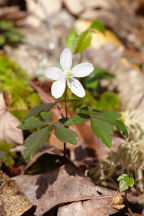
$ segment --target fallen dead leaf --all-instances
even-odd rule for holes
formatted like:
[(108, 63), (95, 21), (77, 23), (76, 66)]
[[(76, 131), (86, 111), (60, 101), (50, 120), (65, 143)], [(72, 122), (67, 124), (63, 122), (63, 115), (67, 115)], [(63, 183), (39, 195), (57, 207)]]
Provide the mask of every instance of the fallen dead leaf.
[(16, 183), (16, 181), (10, 179), (6, 174), (1, 171), (0, 174), (0, 215), (3, 216), (20, 216), (24, 213), (30, 210), (31, 212), (31, 215), (34, 215), (32, 214), (35, 210), (35, 208), (31, 211), (31, 210), (33, 206), (29, 200), (24, 194), (22, 190), (19, 189)]
[(26, 196), (29, 198), (34, 205), (37, 205), (36, 215), (39, 216), (44, 213), (49, 211), (53, 208), (62, 204), (67, 203), (88, 200), (92, 200), (95, 204), (95, 210), (98, 202), (98, 209), (100, 206), (113, 213), (118, 211), (111, 206), (113, 197), (115, 192), (108, 189), (97, 186), (94, 185), (90, 180), (85, 177), (81, 176), (77, 170), (77, 169), (70, 165), (65, 165), (53, 171), (46, 174), (29, 176), (27, 175), (18, 176), (13, 178), (17, 183), (22, 190), (25, 191)]
[(112, 205), (115, 209), (119, 210), (125, 207), (125, 205), (123, 205), (123, 199), (119, 192), (116, 192), (116, 193), (112, 201)]
[(82, 201), (76, 202), (66, 205), (59, 207), (57, 216), (72, 216), (70, 215), (79, 216), (109, 216), (111, 214), (115, 213), (114, 208), (113, 210), (110, 206), (110, 202), (111, 198), (105, 198), (107, 199), (101, 198), (103, 199), (97, 199)]
[(0, 125), (0, 140), (4, 140), (6, 142), (10, 144), (15, 144), (15, 143), (19, 144), (23, 144), (23, 134), (21, 130), (16, 128), (21, 122), (9, 112), (7, 110), (3, 95), (4, 94), (0, 93)]

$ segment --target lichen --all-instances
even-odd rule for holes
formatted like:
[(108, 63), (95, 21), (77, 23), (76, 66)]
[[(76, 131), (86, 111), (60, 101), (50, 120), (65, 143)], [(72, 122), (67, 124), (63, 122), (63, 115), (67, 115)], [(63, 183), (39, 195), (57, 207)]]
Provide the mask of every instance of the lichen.
[(136, 110), (131, 112), (129, 111), (122, 113), (122, 118), (127, 128), (129, 133), (129, 137), (128, 138), (124, 144), (120, 144), (116, 152), (112, 151), (106, 156), (103, 160), (96, 163), (94, 168), (91, 168), (88, 173), (88, 174), (95, 182), (97, 184), (115, 189), (119, 188), (118, 187), (115, 180), (116, 180), (118, 176), (124, 173), (125, 173), (129, 174), (130, 172), (134, 172), (135, 182), (136, 188), (140, 190), (142, 193), (144, 190), (143, 180), (144, 162), (144, 137), (143, 128), (144, 124), (143, 121), (139, 120), (142, 113), (142, 111), (138, 111)]

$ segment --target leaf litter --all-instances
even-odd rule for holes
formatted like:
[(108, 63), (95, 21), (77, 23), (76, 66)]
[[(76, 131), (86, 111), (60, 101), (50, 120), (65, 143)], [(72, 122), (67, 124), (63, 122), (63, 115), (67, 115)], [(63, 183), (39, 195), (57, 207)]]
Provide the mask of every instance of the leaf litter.
[(17, 127), (21, 122), (9, 112), (8, 113), (6, 105), (4, 99), (4, 98), (2, 93), (0, 93), (0, 125), (0, 140), (4, 140), (6, 142), (10, 144), (23, 144), (23, 134), (21, 130), (17, 129)]
[(54, 170), (51, 172), (40, 175), (34, 175), (30, 176), (26, 175), (18, 176), (13, 178), (17, 183), (22, 190), (25, 191), (26, 195), (34, 205), (37, 205), (36, 214), (38, 216), (45, 213), (50, 211), (50, 210), (63, 204), (89, 200), (94, 212), (98, 208), (97, 213), (101, 209), (102, 216), (108, 211), (107, 215), (112, 214), (118, 211), (111, 206), (113, 197), (115, 192), (108, 189), (97, 186), (94, 185), (90, 180), (83, 176), (78, 172), (76, 168), (70, 165), (64, 165), (59, 168)]

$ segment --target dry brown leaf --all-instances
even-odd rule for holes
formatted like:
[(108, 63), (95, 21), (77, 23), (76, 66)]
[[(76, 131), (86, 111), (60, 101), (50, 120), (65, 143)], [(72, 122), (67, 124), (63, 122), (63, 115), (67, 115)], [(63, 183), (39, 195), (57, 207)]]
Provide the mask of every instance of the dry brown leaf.
[[(28, 163), (25, 167), (23, 171), (23, 173), (26, 173), (27, 175), (27, 171), (33, 166), (41, 159), (44, 157), (42, 156), (47, 156), (45, 155), (49, 156), (50, 163), (47, 166), (47, 170), (51, 170), (57, 168), (61, 165), (65, 163), (61, 163), (64, 162), (63, 155), (63, 153), (58, 149), (54, 147), (49, 145), (50, 144), (45, 144), (43, 147), (38, 150), (34, 156), (30, 159)], [(42, 162), (43, 163), (47, 162), (48, 158), (48, 157), (47, 158), (45, 161), (43, 159)], [(41, 173), (44, 173), (44, 169), (43, 170), (42, 168)], [(22, 153), (23, 155), (23, 152)]]
[(19, 144), (23, 144), (23, 134), (21, 130), (16, 128), (21, 122), (9, 112), (7, 110), (3, 95), (4, 94), (0, 93), (0, 125), (0, 140), (4, 140), (6, 142), (10, 144), (15, 144), (15, 143)]
[[(12, 180), (6, 175), (1, 171), (0, 174), (0, 215), (3, 216), (20, 216), (24, 213), (32, 209), (32, 205), (28, 198), (24, 195), (23, 191), (19, 189), (16, 183), (16, 181)], [(31, 213), (35, 211), (35, 209), (33, 209)]]
[(119, 210), (125, 207), (125, 205), (123, 205), (123, 199), (119, 192), (116, 192), (116, 193), (112, 201), (112, 204), (113, 208), (117, 209), (118, 210)]
[(34, 205), (37, 205), (36, 215), (38, 216), (61, 204), (80, 201), (87, 200), (97, 200), (92, 202), (98, 203), (99, 206), (105, 205), (105, 200), (109, 200), (107, 205), (111, 211), (116, 212), (116, 210), (112, 208), (110, 204), (112, 201), (115, 192), (95, 185), (89, 180), (78, 173), (77, 169), (69, 165), (65, 165), (49, 173), (40, 175), (36, 175), (30, 176), (26, 175), (14, 177), (14, 178), (19, 186), (25, 193)]
[(112, 208), (111, 208), (110, 204), (111, 198), (106, 197), (108, 198), (104, 199), (105, 198), (100, 199), (96, 199), (83, 201), (76, 202), (66, 205), (59, 207), (57, 216), (72, 216), (70, 215), (79, 216), (108, 216), (117, 212)]

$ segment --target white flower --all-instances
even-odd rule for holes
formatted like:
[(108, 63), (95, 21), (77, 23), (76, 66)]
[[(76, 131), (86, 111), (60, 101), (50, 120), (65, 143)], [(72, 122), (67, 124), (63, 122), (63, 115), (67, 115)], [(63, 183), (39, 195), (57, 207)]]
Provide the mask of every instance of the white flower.
[(71, 51), (67, 48), (65, 48), (62, 53), (60, 59), (60, 64), (62, 69), (61, 69), (57, 67), (48, 67), (45, 71), (45, 73), (46, 77), (52, 80), (56, 80), (52, 85), (51, 92), (53, 97), (58, 98), (62, 96), (65, 90), (66, 86), (66, 81), (68, 86), (73, 93), (79, 97), (84, 97), (85, 95), (85, 91), (82, 85), (81, 84), (75, 77), (84, 77), (89, 75), (94, 69), (92, 64), (88, 63), (82, 63), (75, 66), (71, 69), (72, 63), (72, 55)]

